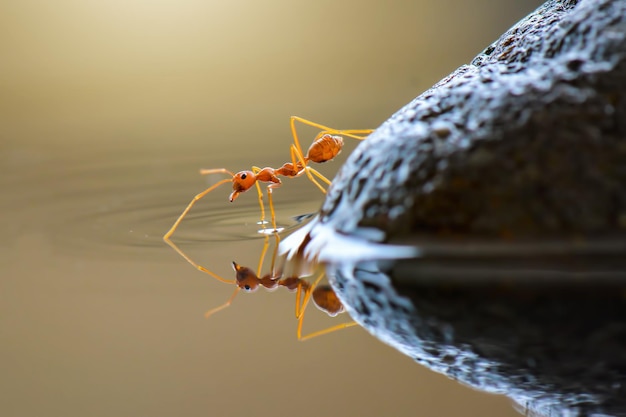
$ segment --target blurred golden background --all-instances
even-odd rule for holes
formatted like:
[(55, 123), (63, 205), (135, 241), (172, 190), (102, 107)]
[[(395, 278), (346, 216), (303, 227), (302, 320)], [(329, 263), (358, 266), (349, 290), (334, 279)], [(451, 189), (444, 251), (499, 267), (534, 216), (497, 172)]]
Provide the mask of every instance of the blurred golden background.
[(1, 86), (2, 90), (3, 140), (15, 141), (32, 140), (60, 142), (140, 142), (142, 146), (158, 146), (165, 142), (181, 144), (192, 143), (219, 145), (217, 138), (257, 138), (251, 142), (261, 144), (269, 131), (285, 125), (289, 115), (295, 114), (330, 125), (375, 126), (416, 95), (470, 59), (539, 3), (527, 1), (396, 1), (384, 4), (375, 1), (309, 2), (239, 0), (231, 2), (205, 1), (93, 1), (85, 0), (49, 2), (28, 0), (3, 2)]
[[(296, 115), (340, 129), (374, 128), (411, 99), (480, 52), (509, 27), (540, 4), (536, 1), (503, 0), (397, 1), (294, 1), (95, 0), (6, 0), (0, 18), (0, 204), (4, 239), (0, 243), (0, 355), (3, 363), (0, 381), (0, 412), (7, 416), (242, 416), (246, 415), (473, 416), (515, 416), (508, 399), (472, 391), (425, 369), (356, 328), (300, 343), (296, 341), (292, 295), (282, 292), (239, 296), (232, 307), (205, 321), (202, 312), (223, 302), (233, 289), (194, 270), (160, 240), (192, 196), (206, 187), (209, 180), (198, 175), (197, 168), (226, 167), (236, 171), (254, 165), (280, 165), (289, 158), (289, 115)], [(234, 206), (227, 203), (228, 189), (210, 195), (175, 235), (200, 262), (230, 278), (230, 260), (255, 265), (262, 243), (253, 227), (259, 211), (254, 196), (241, 197)], [(280, 221), (318, 209), (322, 196), (302, 178), (276, 191)], [(322, 327), (329, 322), (310, 313), (306, 325)], [(332, 176), (341, 161), (336, 161), (323, 171)]]

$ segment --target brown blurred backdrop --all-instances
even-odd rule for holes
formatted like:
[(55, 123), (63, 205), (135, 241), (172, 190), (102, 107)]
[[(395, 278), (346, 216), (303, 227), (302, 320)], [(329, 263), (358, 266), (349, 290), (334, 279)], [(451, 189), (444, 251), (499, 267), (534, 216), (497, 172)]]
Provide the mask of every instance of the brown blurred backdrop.
[[(208, 183), (196, 174), (199, 167), (246, 168), (253, 164), (279, 165), (287, 159), (290, 136), (287, 120), (292, 113), (337, 128), (374, 128), (404, 104), (481, 51), (511, 25), (539, 5), (538, 1), (506, 0), (324, 1), (107, 0), (4, 0), (0, 15), (0, 220), (4, 238), (0, 242), (0, 414), (15, 417), (54, 416), (274, 416), (278, 415), (441, 416), (515, 416), (507, 398), (478, 393), (423, 368), (356, 328), (301, 343), (296, 342), (292, 295), (280, 292), (240, 296), (231, 308), (205, 322), (201, 313), (225, 300), (233, 290), (194, 270), (159, 240), (191, 197)], [(255, 198), (247, 196), (228, 206), (225, 189), (210, 196), (175, 237), (206, 265), (227, 276), (231, 259), (255, 265), (262, 242), (248, 229), (233, 237), (231, 232), (258, 218)], [(301, 185), (281, 188), (276, 201), (282, 219), (316, 210), (322, 197), (301, 179)], [(310, 328), (329, 324), (310, 312)]]

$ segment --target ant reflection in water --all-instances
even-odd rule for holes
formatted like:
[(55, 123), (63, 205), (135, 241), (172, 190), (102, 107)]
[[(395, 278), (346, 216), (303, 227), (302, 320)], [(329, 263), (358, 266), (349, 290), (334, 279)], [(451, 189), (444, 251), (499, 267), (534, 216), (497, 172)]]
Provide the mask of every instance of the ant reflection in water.
[(354, 321), (341, 323), (303, 336), (302, 330), (305, 311), (311, 298), (317, 307), (332, 317), (344, 312), (344, 308), (333, 289), (328, 285), (319, 285), (325, 274), (323, 272), (317, 275), (314, 281), (310, 283), (302, 277), (294, 276), (283, 278), (281, 274), (274, 274), (275, 259), (278, 247), (279, 238), (277, 233), (273, 233), (276, 239), (270, 270), (272, 272), (260, 277), (263, 264), (269, 245), (269, 235), (265, 236), (264, 244), (259, 261), (258, 268), (256, 273), (250, 268), (231, 262), (236, 276), (234, 280), (226, 279), (195, 262), (169, 239), (164, 239), (171, 247), (197, 269), (222, 282), (236, 285), (234, 292), (225, 303), (206, 312), (204, 317), (208, 318), (215, 313), (224, 309), (230, 305), (241, 289), (247, 292), (254, 292), (260, 287), (271, 290), (283, 287), (290, 291), (296, 291), (295, 310), (295, 316), (298, 321), (297, 332), (297, 340), (305, 340), (341, 329), (357, 325)]
[[(259, 203), (261, 210), (261, 224), (265, 224), (265, 211), (262, 199), (263, 195), (259, 182), (268, 182), (267, 188), (268, 202), (271, 214), (272, 227), (276, 230), (275, 212), (272, 200), (272, 191), (282, 184), (279, 176), (290, 178), (298, 177), (304, 174), (325, 194), (325, 188), (316, 180), (318, 179), (330, 186), (330, 181), (316, 170), (308, 166), (308, 162), (322, 163), (334, 159), (340, 152), (344, 144), (342, 136), (362, 140), (374, 130), (368, 129), (336, 130), (296, 116), (291, 116), (291, 127), (293, 142), (290, 147), (291, 161), (286, 163), (277, 169), (269, 167), (261, 168), (253, 166), (250, 171), (242, 171), (234, 173), (224, 168), (206, 169), (201, 169), (200, 173), (204, 175), (213, 174), (227, 174), (232, 178), (221, 180), (194, 197), (164, 237), (167, 240), (173, 234), (180, 223), (195, 203), (213, 190), (227, 182), (232, 182), (233, 191), (228, 198), (231, 203), (241, 194), (256, 185)], [(296, 122), (320, 129), (306, 155), (302, 151), (296, 129)]]

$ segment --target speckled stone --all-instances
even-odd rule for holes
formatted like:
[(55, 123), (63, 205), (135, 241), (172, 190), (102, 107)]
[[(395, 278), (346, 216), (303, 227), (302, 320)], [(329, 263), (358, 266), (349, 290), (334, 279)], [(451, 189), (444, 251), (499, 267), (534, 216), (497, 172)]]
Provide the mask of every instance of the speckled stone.
[(350, 234), (363, 227), (380, 229), (390, 238), (407, 235), (462, 235), (517, 236), (571, 235), (626, 232), (626, 2), (617, 0), (553, 1), (548, 2), (508, 31), (467, 65), (462, 66), (398, 111), (353, 152), (334, 180), (321, 211), (321, 222), (341, 232)]
[(324, 243), (324, 235), (348, 236), (368, 242), (392, 242), (409, 239), (419, 250), (417, 258), (397, 261), (326, 262), (330, 282), (350, 315), (372, 334), (426, 366), (476, 388), (507, 395), (539, 416), (626, 416), (626, 0), (551, 0), (512, 28), (467, 65), (461, 67), (397, 112), (355, 150), (334, 180), (318, 219), (312, 223), (303, 245), (313, 241), (318, 255), (323, 249), (332, 254), (332, 243)]

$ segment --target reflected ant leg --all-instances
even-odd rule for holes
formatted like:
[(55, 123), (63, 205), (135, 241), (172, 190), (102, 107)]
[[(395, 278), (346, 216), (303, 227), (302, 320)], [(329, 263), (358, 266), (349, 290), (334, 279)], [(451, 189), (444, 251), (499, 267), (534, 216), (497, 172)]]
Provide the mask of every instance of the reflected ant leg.
[[(247, 268), (243, 268), (239, 265), (233, 262), (233, 267), (237, 273), (238, 279), (233, 282), (237, 284), (237, 287), (229, 299), (223, 304), (210, 310), (205, 313), (205, 318), (209, 318), (212, 315), (230, 306), (235, 297), (241, 288), (250, 289), (245, 284), (245, 278), (243, 282), (239, 282), (239, 274), (244, 270), (248, 270)], [(256, 276), (251, 277), (254, 282), (258, 282), (261, 271), (263, 266), (263, 262), (269, 246), (269, 235), (266, 235), (264, 239), (264, 243), (259, 260)], [(272, 268), (274, 264), (274, 259), (277, 253), (279, 239), (277, 234), (275, 234), (276, 238), (276, 244), (272, 259)], [(254, 274), (251, 271), (250, 274)]]
[(235, 290), (229, 299), (223, 304), (222, 305), (207, 311), (203, 316), (207, 319), (212, 315), (230, 306), (233, 300), (241, 288), (237, 286)]
[(257, 276), (261, 276), (262, 269), (264, 261), (269, 245), (269, 235), (265, 235), (264, 238), (264, 242), (257, 268)]
[[(306, 285), (306, 281), (299, 281), (297, 286), (295, 306), (295, 314), (296, 318), (300, 321), (303, 315), (307, 305), (312, 292), (312, 290), (323, 277), (325, 273), (321, 272), (312, 285)], [(305, 290), (304, 300), (301, 304), (301, 298), (302, 290), (305, 285), (308, 287)], [(301, 333), (298, 331), (298, 335)], [(300, 336), (297, 337), (300, 338)]]
[(171, 247), (189, 263), (197, 269), (201, 271), (222, 282), (230, 284), (236, 284), (237, 280), (229, 280), (222, 277), (213, 272), (206, 268), (198, 264), (194, 261), (188, 256), (172, 241), (168, 238), (164, 238), (165, 242)]
[(296, 297), (296, 318), (298, 318), (297, 339), (303, 341), (339, 330), (357, 325), (358, 324), (354, 321), (342, 323), (302, 336), (302, 329), (304, 316), (308, 303), (313, 292), (325, 274), (321, 273), (310, 287), (306, 289), (304, 300), (301, 307), (299, 302), (300, 298), (301, 288), (302, 288), (301, 283), (298, 287), (298, 291)]
[[(302, 336), (298, 333), (298, 340), (303, 341), (339, 330), (355, 326), (357, 324), (354, 320), (349, 322), (343, 323), (321, 330)], [(301, 325), (299, 321), (299, 327), (298, 329), (300, 334), (301, 329)]]
[[(275, 265), (276, 257), (277, 255), (280, 242), (280, 238), (279, 234), (275, 230), (274, 234), (276, 242), (275, 241), (275, 246), (273, 252), (271, 261), (270, 270), (269, 270), (272, 275), (275, 275)], [(260, 268), (259, 270), (259, 275), (260, 273)]]
[[(175, 231), (180, 223), (190, 210), (196, 202), (202, 198), (207, 194), (218, 187), (227, 182), (233, 181), (231, 179), (224, 179), (213, 185), (208, 188), (195, 196), (184, 210), (170, 229), (163, 237), (164, 240), (167, 241)], [(204, 171), (213, 171), (209, 173), (227, 173), (234, 177), (234, 174), (227, 170), (223, 169), (217, 169), (215, 170), (202, 170), (201, 173)]]
[(270, 209), (272, 225), (274, 229), (275, 234), (276, 233), (278, 229), (276, 224), (275, 213), (272, 196), (272, 192), (274, 188), (278, 188), (283, 184), (279, 183), (272, 183), (267, 186), (267, 187), (268, 202)]
[[(267, 251), (269, 247), (269, 235), (265, 235), (263, 248), (259, 259), (257, 271), (257, 276), (261, 276), (262, 269), (264, 261)], [(272, 255), (271, 266), (270, 271), (274, 271), (275, 264), (275, 260), (277, 255), (278, 248), (280, 241), (280, 237), (278, 233), (274, 232), (273, 234), (275, 238), (275, 246)]]

